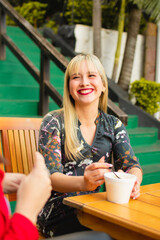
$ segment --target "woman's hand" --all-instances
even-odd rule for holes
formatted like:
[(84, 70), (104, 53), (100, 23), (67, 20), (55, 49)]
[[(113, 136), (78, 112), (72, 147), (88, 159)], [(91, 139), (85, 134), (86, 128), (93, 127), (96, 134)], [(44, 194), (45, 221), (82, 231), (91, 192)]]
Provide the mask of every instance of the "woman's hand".
[(43, 156), (39, 153), (37, 151), (36, 156), (36, 163), (34, 168), (30, 174), (24, 178), (20, 186), (19, 187), (17, 194), (17, 199), (16, 212), (21, 214), (25, 216), (29, 219), (34, 223), (36, 223), (37, 216), (40, 211), (50, 196), (52, 187), (51, 186), (51, 181), (49, 175), (49, 173), (45, 165)]
[(25, 175), (20, 173), (5, 173), (5, 174), (2, 184), (3, 192), (7, 194), (17, 192), (18, 189), (22, 181), (25, 177)]
[[(134, 186), (132, 190), (131, 196), (133, 199), (137, 199), (140, 195), (140, 185), (142, 181), (142, 171), (138, 168), (132, 168), (127, 172), (130, 174), (132, 174), (136, 176), (137, 177), (137, 181), (136, 179)], [(118, 172), (123, 172), (122, 170), (118, 170)]]
[(92, 191), (96, 189), (96, 188), (104, 183), (104, 173), (108, 172), (111, 170), (108, 168), (112, 167), (112, 164), (106, 163), (104, 161), (105, 158), (103, 157), (97, 162), (93, 163), (89, 165), (85, 168), (84, 177), (84, 182), (83, 191)]
[(138, 180), (137, 179), (132, 190), (131, 197), (134, 199), (138, 198), (140, 195), (140, 184)]
[(134, 175), (138, 178), (137, 179), (133, 188), (131, 195), (132, 198), (135, 199), (139, 197), (140, 195), (140, 185), (142, 181), (142, 170), (138, 168), (134, 167), (132, 168), (127, 172)]

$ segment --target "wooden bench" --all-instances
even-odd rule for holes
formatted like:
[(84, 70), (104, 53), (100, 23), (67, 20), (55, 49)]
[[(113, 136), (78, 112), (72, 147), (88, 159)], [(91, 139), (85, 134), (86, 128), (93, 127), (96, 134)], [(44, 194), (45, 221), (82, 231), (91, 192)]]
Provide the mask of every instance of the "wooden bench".
[[(5, 164), (0, 164), (0, 167), (7, 172), (12, 172), (28, 174), (31, 170), (33, 168), (35, 152), (37, 150), (38, 146), (38, 142), (39, 130), (42, 119), (43, 118), (32, 118), (0, 117), (0, 154), (4, 156), (7, 160)], [(15, 201), (16, 199), (16, 194), (9, 194), (8, 197), (9, 197), (9, 201)]]

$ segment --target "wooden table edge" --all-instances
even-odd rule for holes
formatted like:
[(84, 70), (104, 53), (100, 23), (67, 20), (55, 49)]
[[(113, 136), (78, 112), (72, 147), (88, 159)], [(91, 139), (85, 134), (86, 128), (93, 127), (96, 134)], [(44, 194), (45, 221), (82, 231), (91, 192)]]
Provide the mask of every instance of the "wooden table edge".
[[(147, 226), (141, 225), (141, 228), (140, 228), (138, 223), (132, 222), (132, 224), (126, 221), (125, 219), (121, 218), (121, 221), (117, 221), (117, 217), (110, 213), (108, 213), (107, 217), (113, 225), (114, 224), (115, 224), (123, 228), (127, 225), (128, 228), (131, 232), (134, 226), (134, 228), (135, 232), (139, 233), (140, 231), (140, 230), (145, 232), (145, 236), (150, 238), (151, 239), (160, 239), (160, 231), (156, 231), (155, 229), (146, 227)], [(84, 213), (84, 214), (88, 214), (93, 217), (94, 216), (90, 213), (89, 207), (90, 208), (88, 204), (90, 203), (88, 201), (86, 205), (85, 202), (80, 203), (80, 202), (75, 200), (75, 197), (67, 197), (69, 198), (65, 198), (63, 201), (64, 204), (77, 209), (78, 210), (82, 211), (82, 208)], [(142, 191), (142, 194), (150, 192), (153, 186), (154, 185), (155, 188), (159, 188), (160, 184), (159, 182), (158, 184), (147, 185), (141, 187)], [(98, 218), (99, 217), (95, 216), (94, 217)], [(105, 219), (103, 219), (101, 220), (105, 221)], [(153, 191), (155, 191), (154, 189)]]

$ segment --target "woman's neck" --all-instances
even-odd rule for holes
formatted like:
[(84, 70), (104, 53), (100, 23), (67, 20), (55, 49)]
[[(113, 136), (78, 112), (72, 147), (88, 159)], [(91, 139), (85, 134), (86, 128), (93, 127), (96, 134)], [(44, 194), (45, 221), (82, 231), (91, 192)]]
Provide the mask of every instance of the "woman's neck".
[(82, 108), (76, 108), (76, 110), (78, 118), (82, 125), (84, 125), (88, 126), (92, 124), (94, 124), (95, 121), (98, 115), (98, 107), (96, 108), (84, 107)]

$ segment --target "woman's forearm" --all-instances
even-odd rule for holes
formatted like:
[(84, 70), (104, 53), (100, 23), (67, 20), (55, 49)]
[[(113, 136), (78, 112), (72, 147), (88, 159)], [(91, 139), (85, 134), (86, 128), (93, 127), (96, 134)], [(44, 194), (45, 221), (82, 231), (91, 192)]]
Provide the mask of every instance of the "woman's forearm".
[(54, 191), (63, 192), (71, 192), (84, 191), (84, 177), (82, 176), (68, 176), (61, 173), (56, 172), (51, 175), (52, 188)]
[(52, 189), (59, 192), (71, 192), (92, 191), (96, 189), (96, 188), (104, 183), (104, 173), (105, 173), (111, 170), (109, 169), (112, 165), (113, 164), (105, 163), (104, 161), (104, 157), (102, 157), (98, 162), (90, 164), (91, 165), (86, 166), (84, 173), (84, 176), (69, 176), (58, 172), (54, 173), (51, 175)]
[(131, 168), (128, 172), (128, 173), (133, 174), (138, 177), (137, 178), (137, 179), (141, 185), (142, 179), (142, 170), (138, 168), (134, 167), (135, 168)]
[(113, 164), (105, 163), (104, 161), (104, 157), (102, 157), (99, 161), (91, 164), (85, 167), (84, 176), (68, 176), (62, 173), (56, 172), (51, 175), (52, 189), (58, 192), (78, 192), (91, 191), (95, 190), (98, 186), (101, 186), (104, 182), (104, 173), (105, 173), (111, 170), (109, 169), (112, 165)]

